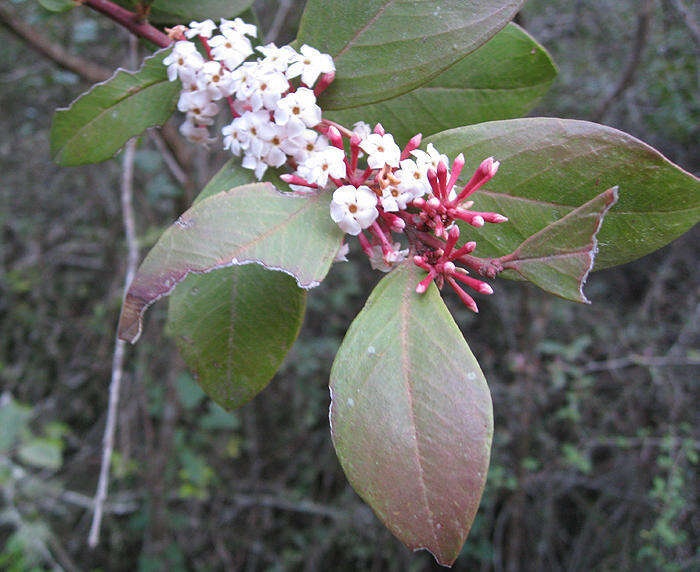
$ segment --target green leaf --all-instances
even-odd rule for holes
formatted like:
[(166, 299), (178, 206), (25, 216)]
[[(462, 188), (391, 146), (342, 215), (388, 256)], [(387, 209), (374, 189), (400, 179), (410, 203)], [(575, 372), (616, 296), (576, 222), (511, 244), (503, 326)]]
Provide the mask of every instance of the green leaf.
[(320, 104), (324, 110), (348, 108), (384, 100), (404, 93), (425, 83), (487, 41), (512, 19), (524, 0), (442, 0), (427, 2), (395, 2), (391, 0), (348, 0), (341, 2), (330, 2), (323, 0), (308, 0), (303, 14), (296, 44), (305, 43), (333, 56), (336, 67), (336, 79), (323, 96)]
[[(211, 398), (228, 410), (239, 407), (251, 399), (267, 385), (276, 372), (297, 336), (303, 321), (307, 293), (297, 285), (293, 278), (281, 272), (271, 271), (255, 264), (244, 266), (233, 266), (205, 274), (190, 274), (176, 289), (171, 297), (168, 319), (168, 331), (174, 338), (186, 363), (196, 374), (198, 383)], [(216, 174), (196, 199), (195, 204), (224, 190), (250, 182), (254, 179), (251, 171), (243, 169), (231, 160)]]
[(519, 117), (529, 112), (536, 100), (546, 92), (556, 75), (556, 69), (546, 51), (518, 25), (510, 23), (483, 46), (446, 70), (431, 82), (398, 97), (379, 103), (324, 113), (326, 117), (349, 127), (361, 120), (373, 125), (380, 122), (400, 142), (405, 142), (420, 131), (424, 137), (455, 127), (487, 121)]
[(268, 270), (256, 264), (221, 269), (208, 275), (191, 276), (177, 287), (171, 298), (168, 329), (175, 338), (184, 360), (196, 374), (197, 381), (207, 394), (223, 407), (230, 410), (248, 402), (269, 383), (297, 336), (303, 320), (306, 295), (290, 275)]
[(78, 4), (73, 0), (39, 0), (39, 4), (44, 8), (49, 11), (59, 13), (67, 11), (71, 9)]
[(517, 271), (521, 276), (537, 285), (546, 291), (570, 300), (585, 303), (590, 303), (583, 292), (583, 287), (594, 263), (597, 246), (596, 236), (608, 211), (618, 200), (617, 187), (607, 190), (543, 229), (523, 242), (512, 255), (512, 259), (504, 264), (504, 268)]
[(29, 422), (32, 416), (32, 407), (21, 404), (12, 398), (9, 392), (0, 396), (0, 453), (5, 453), (14, 447), (16, 443), (22, 439), (23, 434), (29, 434)]
[[(218, 22), (220, 18), (231, 19), (252, 6), (254, 0), (154, 0), (149, 15), (149, 20), (155, 23), (179, 23), (187, 25), (191, 20), (200, 21), (210, 18)], [(250, 23), (250, 18), (245, 20)]]
[(493, 156), (502, 162), (498, 173), (484, 188), (472, 196), (475, 210), (499, 212), (508, 217), (509, 222), (496, 226), (488, 225), (480, 229), (463, 227), (465, 239), (477, 241), (477, 256), (494, 257), (508, 254), (529, 237), (596, 196), (604, 189), (619, 186), (620, 200), (606, 216), (598, 237), (599, 250), (594, 269), (601, 269), (634, 260), (665, 245), (692, 227), (700, 217), (700, 181), (667, 159), (654, 149), (629, 135), (609, 127), (583, 121), (551, 118), (526, 118), (485, 123), (446, 131), (427, 138), (441, 151), (452, 158), (462, 151), (468, 161), (463, 172), (467, 178), (485, 157)]
[(382, 279), (349, 329), (333, 365), (330, 384), (332, 398), (330, 416), (333, 442), (343, 468), (352, 486), (390, 530), (411, 549), (428, 548), (442, 565), (449, 565), (457, 558), (476, 513), (486, 480), (493, 428), (491, 399), (483, 373), (433, 284), (424, 295), (415, 294), (415, 286), (425, 275), (411, 263), (399, 267)]
[(24, 463), (39, 468), (45, 468), (55, 470), (60, 469), (62, 462), (62, 451), (63, 447), (60, 440), (45, 438), (35, 438), (23, 444), (18, 448), (18, 457)]
[(162, 62), (170, 50), (162, 50), (146, 58), (141, 68), (135, 72), (119, 70), (109, 79), (96, 85), (77, 99), (68, 108), (56, 110), (51, 130), (51, 153), (57, 163), (67, 166), (101, 162), (111, 157), (131, 138), (151, 126), (164, 124), (176, 107), (181, 87), (180, 82), (168, 82), (166, 68)]
[(182, 215), (161, 237), (141, 265), (127, 293), (120, 319), (119, 334), (122, 339), (135, 342), (140, 335), (142, 314), (149, 305), (167, 294), (190, 273), (204, 273), (230, 266), (256, 262), (272, 270), (281, 270), (293, 276), (300, 287), (306, 289), (317, 286), (325, 276), (342, 243), (344, 234), (329, 217), (330, 192), (321, 192), (307, 196), (280, 193), (269, 182), (245, 185), (221, 192), (197, 203)]

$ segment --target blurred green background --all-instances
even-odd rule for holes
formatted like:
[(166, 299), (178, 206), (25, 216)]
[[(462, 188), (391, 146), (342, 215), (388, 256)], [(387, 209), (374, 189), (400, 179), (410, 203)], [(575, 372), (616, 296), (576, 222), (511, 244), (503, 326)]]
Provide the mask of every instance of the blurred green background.
[[(125, 256), (118, 185), (120, 161), (78, 168), (58, 168), (49, 159), (48, 133), (54, 108), (66, 105), (90, 85), (27, 47), (16, 35), (0, 27), (0, 570), (428, 570), (436, 568), (427, 552), (411, 553), (390, 535), (349, 487), (332, 450), (328, 429), (328, 372), (342, 335), (379, 278), (356, 251), (350, 262), (336, 265), (327, 280), (309, 295), (308, 314), (300, 337), (272, 384), (249, 405), (229, 415), (202, 395), (163, 331), (167, 303), (152, 308), (141, 342), (128, 350), (110, 490), (99, 548), (89, 551), (86, 543), (99, 467), (115, 329), (121, 298)], [(558, 300), (527, 285), (498, 281), (495, 296), (480, 302), (481, 315), (472, 315), (446, 290), (447, 302), (489, 380), (495, 408), (495, 435), (491, 469), (479, 514), (455, 570), (698, 570), (698, 515), (696, 510), (698, 331), (698, 232), (696, 228), (666, 248), (636, 262), (592, 275), (586, 288), (592, 307)], [(699, 6), (688, 0), (652, 0), (649, 22), (640, 21), (640, 2), (633, 0), (529, 0), (517, 20), (550, 51), (561, 72), (552, 89), (533, 114), (600, 120), (646, 141), (691, 172), (700, 171), (698, 78)], [(142, 254), (226, 159), (222, 152), (207, 152), (183, 145), (190, 180), (182, 185), (165, 166), (158, 138), (143, 136), (135, 156), (137, 225)], [(3, 21), (10, 12), (71, 52), (113, 69), (127, 61), (127, 35), (87, 8), (54, 15), (37, 2), (0, 0)], [(303, 3), (263, 1), (255, 5), (263, 30), (270, 30), (280, 9), (278, 43), (292, 40)], [(635, 57), (638, 61), (622, 92), (606, 105)]]

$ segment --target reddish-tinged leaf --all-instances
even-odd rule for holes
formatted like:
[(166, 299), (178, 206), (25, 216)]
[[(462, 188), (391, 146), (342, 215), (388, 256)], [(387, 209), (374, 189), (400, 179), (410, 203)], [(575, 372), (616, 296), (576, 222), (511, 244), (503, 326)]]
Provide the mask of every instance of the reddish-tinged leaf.
[(301, 288), (307, 289), (318, 285), (325, 276), (342, 243), (343, 233), (329, 217), (330, 193), (320, 193), (308, 196), (302, 196), (280, 193), (269, 182), (241, 186), (216, 194), (197, 203), (182, 215), (161, 237), (142, 263), (126, 295), (118, 329), (120, 338), (134, 343), (140, 335), (142, 314), (149, 305), (167, 294), (190, 273), (204, 273), (229, 266), (256, 262), (270, 269), (283, 271), (294, 277)]
[(585, 303), (590, 303), (583, 292), (583, 287), (589, 274), (593, 267), (597, 250), (597, 234), (609, 209), (617, 202), (618, 197), (617, 186), (607, 190), (525, 240), (514, 252), (511, 259), (504, 264), (504, 268), (517, 271), (521, 276), (549, 292), (570, 300)]
[(503, 213), (510, 221), (497, 227), (488, 225), (480, 229), (471, 228), (462, 236), (479, 244), (474, 254), (483, 257), (496, 257), (508, 254), (529, 237), (596, 196), (603, 190), (618, 185), (621, 198), (606, 216), (598, 237), (599, 247), (594, 269), (601, 269), (634, 260), (665, 245), (685, 232), (700, 220), (700, 180), (672, 163), (657, 151), (631, 136), (613, 128), (583, 121), (551, 118), (526, 118), (489, 122), (450, 130), (429, 137), (424, 144), (432, 142), (440, 152), (452, 157), (463, 151), (467, 161), (463, 173), (472, 173), (484, 158), (493, 156), (502, 163), (497, 175), (481, 190), (473, 195), (475, 210)]
[(415, 286), (426, 274), (411, 264), (406, 264), (391, 272), (377, 285), (364, 308), (351, 325), (333, 365), (330, 384), (332, 398), (330, 417), (333, 442), (343, 468), (352, 486), (390, 530), (411, 549), (429, 549), (441, 564), (450, 565), (457, 558), (477, 511), (487, 474), (493, 426), (490, 394), (481, 370), (433, 284), (423, 295), (415, 294)]
[[(220, 269), (206, 274), (191, 274), (176, 287), (170, 299), (168, 318), (168, 332), (175, 340), (186, 363), (195, 374), (198, 383), (211, 398), (228, 410), (241, 406), (266, 387), (279, 367), (298, 334), (303, 320), (307, 292), (298, 287), (296, 281), (285, 273), (269, 270), (256, 264), (249, 264)], [(222, 191), (254, 181), (253, 171), (244, 169), (231, 160), (214, 176), (196, 199), (195, 204)]]

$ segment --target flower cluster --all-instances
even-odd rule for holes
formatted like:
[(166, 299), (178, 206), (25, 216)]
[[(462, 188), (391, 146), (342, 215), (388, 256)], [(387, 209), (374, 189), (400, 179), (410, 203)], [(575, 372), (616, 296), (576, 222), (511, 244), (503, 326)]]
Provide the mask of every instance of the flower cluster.
[[(414, 252), (413, 262), (429, 274), (417, 285), (416, 292), (423, 293), (433, 279), (441, 289), (446, 281), (471, 310), (478, 311), (475, 301), (457, 282), (464, 284), (483, 294), (492, 294), (494, 290), (486, 283), (472, 277), (466, 269), (457, 267), (454, 262), (459, 262), (481, 274), (490, 275), (495, 267), (471, 255), (477, 243), (469, 242), (456, 249), (461, 230), (455, 221), (463, 221), (474, 227), (481, 227), (486, 223), (501, 223), (507, 221), (506, 217), (496, 213), (473, 211), (470, 196), (493, 177), (498, 171), (499, 163), (491, 158), (484, 160), (468, 182), (458, 192), (455, 187), (465, 163), (463, 155), (458, 155), (449, 170), (448, 158), (429, 143), (425, 151), (417, 149), (421, 141), (420, 133), (412, 138), (402, 150), (379, 123), (372, 133), (360, 136), (357, 131), (341, 133), (341, 126), (330, 125), (326, 131), (330, 144), (340, 150), (344, 148), (343, 135), (349, 139), (350, 157), (345, 159), (347, 175), (337, 180), (330, 208), (331, 217), (345, 232), (356, 236), (372, 267), (386, 272), (407, 258), (410, 249), (401, 249), (401, 243), (393, 240), (392, 233), (405, 234)], [(282, 175), (283, 180), (299, 185), (315, 186), (295, 175)], [(366, 156), (364, 168), (358, 164), (362, 151)]]
[[(254, 170), (260, 180), (268, 167), (280, 167), (286, 163), (295, 164), (300, 175), (322, 186), (327, 184), (329, 176), (345, 176), (345, 165), (337, 149), (328, 149), (327, 139), (313, 129), (321, 122), (321, 110), (315, 99), (332, 81), (335, 69), (332, 58), (307, 45), (302, 46), (299, 52), (289, 46), (278, 47), (273, 43), (253, 49), (251, 41), (257, 34), (256, 27), (237, 18), (233, 20), (222, 19), (218, 27), (219, 34), (213, 34), (217, 27), (213, 21), (193, 22), (186, 28), (174, 29), (180, 39), (174, 43), (171, 53), (164, 59), (170, 81), (181, 80), (183, 87), (178, 103), (178, 109), (187, 115), (180, 131), (192, 141), (208, 144), (215, 140), (208, 131), (220, 109), (219, 102), (226, 101), (233, 120), (222, 129), (224, 147), (242, 158), (243, 167)], [(193, 38), (198, 38), (207, 57), (202, 56)], [(262, 56), (247, 62), (256, 49)]]
[[(221, 21), (218, 27), (210, 19), (171, 30), (176, 41), (170, 55), (164, 59), (169, 79), (184, 84), (177, 107), (188, 117), (180, 130), (188, 139), (206, 144), (213, 142), (209, 129), (220, 109), (218, 101), (226, 101), (233, 120), (222, 128), (223, 146), (242, 159), (243, 167), (253, 170), (260, 180), (268, 167), (290, 166), (292, 172), (280, 176), (296, 192), (311, 192), (334, 185), (329, 215), (345, 233), (356, 236), (372, 267), (387, 272), (413, 252), (413, 262), (428, 273), (415, 290), (422, 294), (433, 280), (441, 288), (446, 281), (470, 309), (478, 311), (474, 301), (457, 282), (488, 295), (494, 292), (489, 285), (468, 275), (468, 271), (455, 265), (456, 261), (483, 275), (493, 276), (495, 266), (471, 255), (476, 245), (473, 241), (456, 248), (460, 235), (458, 220), (475, 227), (507, 221), (502, 215), (470, 210), (474, 203), (467, 198), (495, 175), (500, 164), (492, 158), (485, 159), (468, 182), (459, 191), (455, 188), (465, 162), (461, 153), (449, 169), (449, 159), (431, 144), (420, 151), (421, 134), (414, 136), (402, 150), (379, 123), (373, 128), (360, 121), (351, 130), (324, 118), (316, 99), (336, 77), (332, 57), (304, 44), (298, 52), (290, 46), (278, 47), (273, 44), (253, 48), (250, 38), (256, 37), (257, 29), (239, 19)], [(409, 248), (394, 240), (393, 233), (405, 235)], [(345, 244), (336, 258), (343, 261), (349, 249)], [(207, 57), (203, 57), (193, 39), (198, 39)], [(261, 54), (252, 61), (255, 50)]]

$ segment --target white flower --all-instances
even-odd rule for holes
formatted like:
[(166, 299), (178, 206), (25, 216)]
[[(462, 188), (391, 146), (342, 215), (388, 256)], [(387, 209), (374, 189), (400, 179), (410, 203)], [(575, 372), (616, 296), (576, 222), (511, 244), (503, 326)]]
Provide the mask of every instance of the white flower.
[(186, 78), (192, 76), (196, 70), (200, 69), (204, 63), (204, 60), (193, 42), (182, 40), (175, 43), (171, 52), (168, 56), (164, 58), (163, 64), (167, 66), (167, 73), (169, 81), (175, 81), (179, 75)]
[(312, 47), (305, 44), (301, 47), (300, 52), (288, 68), (286, 77), (291, 78), (301, 76), (301, 81), (311, 88), (321, 74), (329, 73), (335, 71), (335, 67), (331, 56), (323, 53)]
[(415, 197), (409, 192), (401, 190), (395, 186), (391, 185), (384, 189), (380, 201), (385, 211), (390, 212), (406, 209), (407, 203)]
[(316, 103), (316, 98), (312, 90), (305, 88), (300, 88), (279, 100), (274, 115), (276, 123), (283, 125), (290, 121), (297, 121), (308, 127), (313, 127), (321, 121), (321, 109)]
[(353, 126), (353, 132), (362, 140), (366, 139), (371, 133), (371, 126), (363, 121), (357, 121)]
[(214, 61), (207, 61), (198, 73), (198, 83), (205, 88), (212, 100), (219, 100), (232, 94), (235, 87), (232, 73), (224, 68), (220, 62)]
[(271, 124), (271, 132), (264, 138), (267, 144), (265, 153), (263, 159), (270, 165), (277, 167), (282, 166), (287, 160), (287, 154), (285, 150), (285, 143), (293, 137), (299, 135), (301, 132), (296, 130), (296, 126), (289, 124), (285, 126), (280, 126), (275, 124)]
[(325, 149), (330, 145), (326, 136), (318, 134), (315, 130), (305, 129), (301, 133), (286, 140), (283, 145), (283, 148), (287, 154), (293, 156), (298, 163), (302, 163), (308, 158), (310, 154), (318, 152)]
[(357, 188), (351, 185), (344, 185), (334, 191), (332, 201), (330, 205), (330, 216), (344, 232), (354, 235), (358, 235), (362, 229), (367, 228), (378, 218), (378, 212), (376, 207), (377, 197), (371, 189), (364, 185)]
[(242, 150), (246, 150), (249, 146), (250, 138), (250, 134), (248, 130), (248, 120), (243, 116), (234, 119), (230, 124), (222, 128), (223, 140), (223, 145), (224, 149), (230, 149), (235, 156), (240, 156)]
[(210, 19), (206, 19), (205, 21), (199, 22), (194, 21), (190, 22), (189, 27), (184, 33), (187, 38), (192, 38), (196, 36), (200, 36), (206, 38), (210, 38), (213, 32), (217, 28), (216, 24)]
[(180, 126), (179, 130), (182, 135), (186, 137), (189, 141), (202, 144), (207, 147), (210, 142), (211, 143), (217, 139), (209, 137), (209, 132), (207, 127), (195, 125), (193, 121), (188, 117), (184, 123)]
[(253, 53), (252, 45), (248, 39), (236, 31), (231, 29), (221, 29), (222, 34), (214, 36), (208, 41), (213, 59), (220, 61), (230, 70), (233, 70), (246, 60), (245, 59)]
[(282, 98), (282, 94), (289, 89), (289, 83), (284, 74), (273, 70), (267, 70), (263, 66), (259, 66), (260, 74), (256, 77), (258, 85), (257, 90), (263, 105), (269, 109), (273, 109), (276, 103)]
[(219, 109), (217, 104), (212, 102), (208, 94), (205, 90), (197, 90), (193, 91), (182, 91), (178, 103), (178, 110), (185, 112), (199, 125), (209, 125), (213, 123), (213, 117), (218, 113)]
[(410, 249), (400, 250), (401, 244), (397, 242), (393, 246), (393, 252), (392, 252), (389, 261), (384, 255), (381, 245), (376, 245), (371, 247), (371, 254), (369, 257), (370, 264), (372, 268), (386, 273), (406, 259)]
[(444, 163), (446, 167), (449, 167), (449, 158), (444, 154), (440, 154), (435, 148), (432, 143), (429, 143), (425, 151), (418, 149), (411, 151), (411, 154), (415, 157), (419, 167), (431, 168), (437, 172), (437, 167), (440, 162)]
[(246, 121), (245, 128), (249, 135), (248, 153), (258, 158), (264, 157), (268, 150), (268, 141), (275, 135), (275, 127), (269, 118), (269, 112), (264, 110), (253, 112), (247, 112), (240, 117)]
[(265, 56), (261, 62), (262, 64), (280, 72), (286, 72), (290, 61), (298, 57), (299, 55), (291, 46), (287, 45), (278, 48), (274, 43), (270, 43), (265, 46), (260, 46), (255, 48)]
[(329, 176), (338, 179), (346, 176), (345, 154), (343, 150), (330, 146), (322, 151), (313, 153), (302, 163), (298, 166), (297, 173), (308, 182), (324, 188), (327, 184)]
[(251, 62), (246, 62), (231, 72), (234, 82), (236, 99), (247, 100), (256, 93), (258, 82), (259, 68), (257, 63)]
[(372, 133), (360, 143), (360, 148), (368, 154), (367, 162), (369, 167), (373, 169), (381, 169), (386, 164), (392, 167), (398, 167), (401, 155), (401, 151), (394, 141), (393, 136), (388, 133), (381, 135)]
[(405, 159), (400, 162), (401, 169), (392, 173), (401, 181), (398, 187), (399, 190), (411, 194), (413, 198), (420, 197), (433, 191), (427, 178), (427, 172), (428, 166), (425, 164), (418, 165), (413, 159)]
[(241, 35), (247, 35), (253, 37), (257, 37), (257, 30), (256, 26), (245, 22), (240, 18), (236, 18), (235, 20), (229, 20), (222, 18), (220, 21), (220, 28), (222, 32), (232, 30)]
[(267, 163), (261, 159), (249, 153), (246, 153), (242, 161), (242, 167), (249, 169), (254, 170), (257, 179), (261, 180), (264, 174), (268, 167)]

